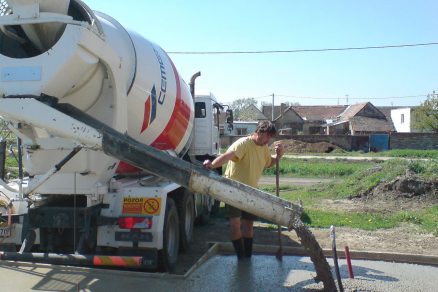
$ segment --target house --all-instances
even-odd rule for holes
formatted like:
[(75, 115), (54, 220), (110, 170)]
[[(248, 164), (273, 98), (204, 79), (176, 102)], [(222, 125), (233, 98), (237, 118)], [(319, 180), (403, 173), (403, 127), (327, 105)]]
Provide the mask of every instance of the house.
[(230, 136), (243, 136), (248, 135), (254, 132), (256, 128), (259, 121), (262, 120), (268, 120), (259, 109), (255, 105), (251, 105), (241, 110), (238, 120), (234, 120), (232, 129), (225, 122), (225, 113), (221, 113), (219, 121), (220, 125), (219, 126), (221, 135)]
[(272, 116), (272, 110), (274, 110), (274, 122), (279, 133), (291, 135), (302, 134), (306, 135), (323, 134), (332, 135), (336, 134), (343, 135), (363, 135), (395, 132), (395, 128), (391, 117), (386, 115), (371, 103), (367, 102), (353, 105), (317, 106), (288, 106), (284, 103), (279, 106), (264, 105), (260, 112), (256, 107), (245, 109), (245, 113), (252, 113), (244, 116), (248, 117), (248, 121), (265, 118), (269, 120), (269, 116)]
[(302, 133), (303, 129), (304, 121), (302, 117), (291, 107), (289, 107), (281, 113), (274, 121), (274, 123), (280, 134), (297, 135), (295, 134)]
[(304, 121), (303, 128), (302, 130), (303, 134), (325, 134), (325, 127), (322, 126), (329, 123), (331, 123), (336, 120), (347, 107), (348, 106), (342, 105), (335, 106), (293, 106), (291, 107), (297, 114), (301, 116)]
[(253, 121), (268, 120), (268, 119), (255, 105), (251, 105), (247, 107), (243, 109), (242, 109), (239, 115), (239, 120), (242, 121)]
[(246, 136), (251, 134), (255, 131), (258, 124), (258, 121), (234, 121), (233, 125), (233, 129), (227, 133), (230, 136)]
[(397, 108), (399, 109), (395, 109), (391, 110), (391, 118), (393, 122), (395, 128), (397, 132), (400, 132), (407, 133), (411, 132), (411, 124), (412, 108)]
[(273, 109), (272, 104), (270, 105), (262, 105), (262, 109), (261, 111), (264, 116), (269, 120), (271, 121), (275, 121), (281, 114), (282, 113), (290, 107), (286, 104), (281, 102), (280, 106), (274, 106), (274, 115), (272, 115), (272, 111)]
[(404, 107), (392, 108), (390, 111), (390, 115), (393, 122), (395, 128), (397, 132), (408, 133), (416, 133), (423, 132), (418, 129), (415, 128), (414, 123), (416, 119), (415, 111), (417, 107), (415, 106), (412, 106), (408, 107)]
[(335, 134), (364, 135), (395, 132), (395, 129), (391, 119), (388, 119), (382, 112), (369, 102), (366, 102), (348, 106), (337, 118), (334, 122), (326, 124), (326, 133), (330, 135)]

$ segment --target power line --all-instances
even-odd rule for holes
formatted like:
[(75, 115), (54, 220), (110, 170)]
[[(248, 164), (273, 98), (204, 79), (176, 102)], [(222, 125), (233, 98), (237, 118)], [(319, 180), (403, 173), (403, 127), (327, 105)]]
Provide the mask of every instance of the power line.
[(252, 97), (255, 99), (260, 99), (268, 97), (271, 97), (273, 95), (263, 95), (265, 96)]
[(290, 53), (296, 53), (317, 52), (340, 51), (361, 50), (380, 49), (401, 48), (408, 47), (431, 46), (438, 45), (438, 42), (432, 42), (428, 43), (403, 44), (397, 45), (387, 45), (375, 46), (355, 47), (334, 48), (312, 49), (307, 49), (285, 50), (268, 50), (246, 51), (174, 51), (166, 52), (169, 54), (181, 54), (204, 55), (232, 54), (267, 54)]
[[(410, 98), (421, 97), (425, 97), (429, 94), (419, 94), (419, 95), (399, 96), (379, 97), (357, 97), (355, 98), (349, 97), (349, 99), (354, 100), (367, 100), (386, 99), (397, 99)], [(277, 97), (297, 98), (302, 99), (317, 99), (321, 100), (332, 99), (338, 99), (341, 97), (322, 97), (302, 96), (296, 96), (288, 95), (276, 94)]]

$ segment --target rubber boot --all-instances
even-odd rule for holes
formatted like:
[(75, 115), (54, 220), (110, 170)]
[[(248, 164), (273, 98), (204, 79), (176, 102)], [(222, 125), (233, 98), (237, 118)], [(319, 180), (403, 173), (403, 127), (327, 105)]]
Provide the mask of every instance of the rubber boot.
[(238, 238), (240, 239), (232, 240), (233, 246), (237, 256), (238, 260), (240, 260), (244, 258), (244, 247), (243, 243), (242, 238)]
[(246, 258), (251, 258), (252, 254), (253, 242), (253, 238), (243, 238), (245, 252), (244, 254)]

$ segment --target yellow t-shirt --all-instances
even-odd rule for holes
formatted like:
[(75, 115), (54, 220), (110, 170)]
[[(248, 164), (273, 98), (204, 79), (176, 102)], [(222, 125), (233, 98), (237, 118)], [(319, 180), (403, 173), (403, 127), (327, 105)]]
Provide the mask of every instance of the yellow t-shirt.
[(257, 187), (259, 179), (262, 173), (263, 169), (271, 164), (271, 156), (267, 145), (261, 146), (256, 145), (250, 136), (238, 139), (230, 146), (228, 150), (233, 152), (237, 158), (228, 162), (224, 176), (231, 179), (238, 181), (253, 187)]

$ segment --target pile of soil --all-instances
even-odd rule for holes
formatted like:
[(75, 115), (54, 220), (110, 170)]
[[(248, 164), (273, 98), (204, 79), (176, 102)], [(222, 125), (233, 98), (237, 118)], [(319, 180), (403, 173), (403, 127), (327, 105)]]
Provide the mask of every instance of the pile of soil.
[(342, 151), (341, 148), (333, 144), (326, 142), (320, 142), (310, 143), (297, 140), (289, 139), (287, 140), (279, 140), (274, 143), (273, 148), (278, 143), (282, 144), (285, 150), (285, 153), (330, 153), (336, 150), (338, 151)]
[(377, 200), (405, 202), (414, 203), (412, 202), (431, 203), (438, 203), (438, 179), (424, 180), (414, 173), (407, 171), (404, 175), (397, 177), (392, 181), (381, 183), (374, 188), (362, 193), (358, 194), (357, 198), (361, 200)]

